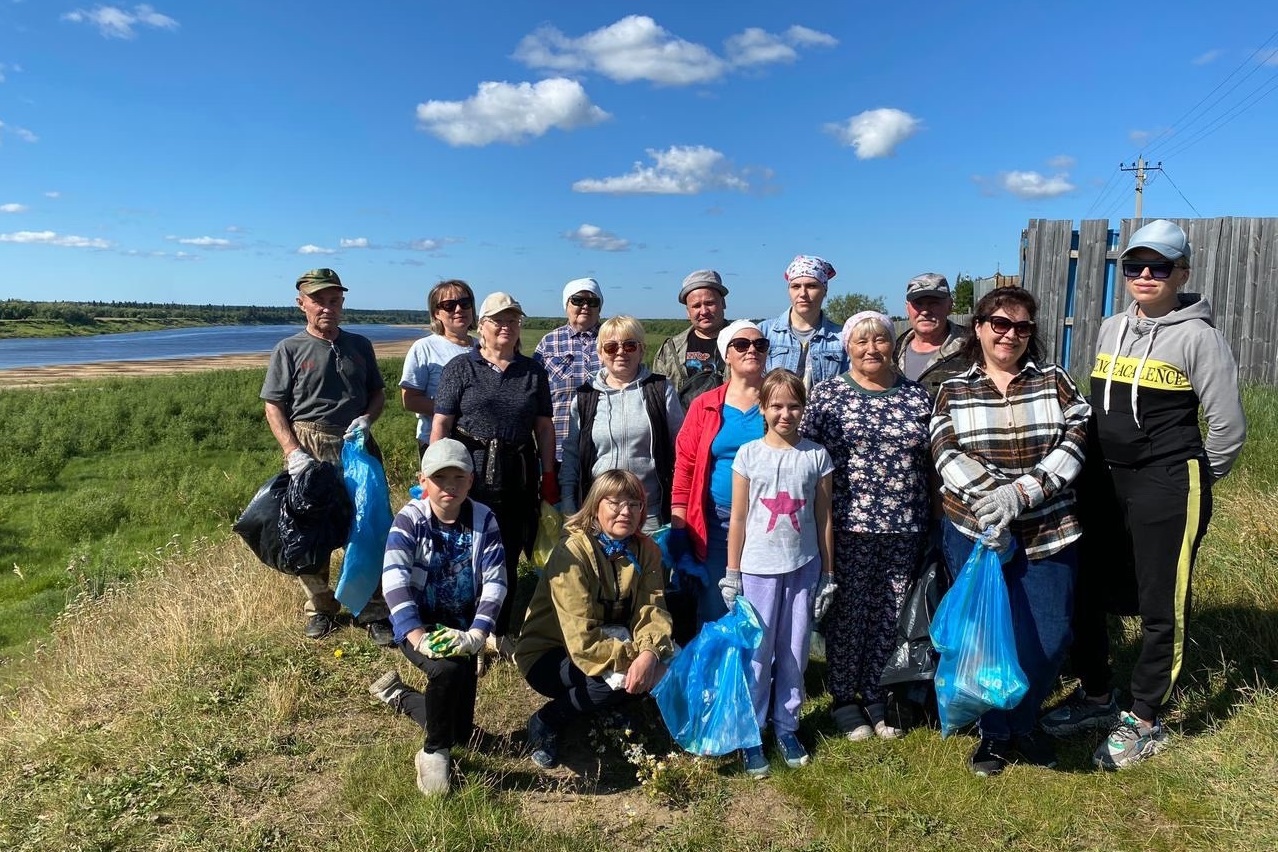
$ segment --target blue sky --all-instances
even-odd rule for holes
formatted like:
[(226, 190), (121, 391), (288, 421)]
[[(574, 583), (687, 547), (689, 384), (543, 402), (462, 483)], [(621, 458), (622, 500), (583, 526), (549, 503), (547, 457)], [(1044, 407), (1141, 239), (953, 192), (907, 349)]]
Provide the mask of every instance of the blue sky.
[(985, 275), (1016, 270), (1020, 233), (1030, 218), (1119, 218), (1133, 214), (1132, 177), (1117, 170), (1143, 150), (1166, 167), (1145, 190), (1146, 216), (1274, 216), (1278, 179), (1271, 158), (1278, 102), (1278, 16), (1271, 2), (1125, 4), (997, 2), (492, 2), (271, 0), (97, 5), (58, 0), (0, 0), (0, 298), (132, 300), (230, 304), (288, 304), (299, 272), (330, 265), (348, 282), (350, 308), (417, 308), (440, 277), (466, 278), (479, 293), (509, 290), (534, 314), (556, 314), (562, 282), (589, 274), (601, 280), (608, 312), (677, 317), (678, 282), (693, 268), (718, 268), (731, 290), (729, 313), (761, 317), (785, 306), (783, 270), (795, 253), (821, 254), (839, 269), (830, 291), (883, 295), (899, 311), (905, 282), (920, 271)]

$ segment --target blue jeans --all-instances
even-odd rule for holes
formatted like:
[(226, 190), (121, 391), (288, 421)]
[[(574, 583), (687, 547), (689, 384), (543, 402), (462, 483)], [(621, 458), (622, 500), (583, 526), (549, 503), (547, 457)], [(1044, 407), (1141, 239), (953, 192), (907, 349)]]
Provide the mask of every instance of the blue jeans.
[[(980, 735), (998, 740), (1029, 733), (1035, 729), (1042, 704), (1055, 686), (1060, 667), (1071, 642), (1071, 619), (1077, 559), (1074, 543), (1045, 558), (1029, 561), (1021, 544), (1017, 540), (1013, 557), (1002, 566), (1010, 603), (1019, 664), (1027, 678), (1029, 688), (1019, 704), (1008, 711), (993, 710), (983, 714), (979, 721)], [(956, 577), (970, 555), (974, 543), (948, 521), (944, 523), (944, 555), (952, 576)]]
[(727, 613), (718, 584), (726, 575), (727, 561), (727, 539), (730, 508), (716, 507), (706, 515), (707, 533), (707, 558), (704, 564), (708, 575), (708, 583), (701, 589), (698, 601), (698, 631), (703, 624), (717, 620)]

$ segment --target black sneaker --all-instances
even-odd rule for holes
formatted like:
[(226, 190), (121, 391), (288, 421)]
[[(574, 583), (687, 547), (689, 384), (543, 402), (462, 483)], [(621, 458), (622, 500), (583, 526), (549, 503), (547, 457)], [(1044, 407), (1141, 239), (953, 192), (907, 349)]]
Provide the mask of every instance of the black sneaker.
[(993, 776), (1001, 773), (1005, 769), (1009, 762), (1005, 754), (1010, 743), (983, 736), (969, 759), (969, 768), (976, 775), (983, 777)]
[(388, 648), (395, 646), (394, 634), (389, 620), (382, 619), (367, 623), (365, 626), (368, 633), (373, 642), (380, 647)]
[(557, 763), (557, 733), (541, 719), (537, 712), (530, 716), (527, 727), (528, 735), (528, 746), (532, 762), (539, 767), (545, 769), (553, 768)]
[(326, 613), (314, 613), (308, 618), (303, 631), (305, 637), (311, 639), (321, 639), (336, 629), (337, 625), (333, 616)]
[(1017, 762), (1029, 764), (1054, 770), (1057, 764), (1057, 757), (1054, 743), (1049, 735), (1044, 732), (1036, 730), (1027, 734), (1017, 735), (1014, 740), (1014, 750)]

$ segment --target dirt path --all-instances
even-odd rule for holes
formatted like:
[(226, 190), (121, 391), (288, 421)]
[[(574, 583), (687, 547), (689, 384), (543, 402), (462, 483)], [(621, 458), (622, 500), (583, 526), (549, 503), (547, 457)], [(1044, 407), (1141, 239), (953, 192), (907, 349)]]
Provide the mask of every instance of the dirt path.
[[(120, 361), (0, 370), (0, 388), (26, 388), (50, 386), (67, 382), (125, 376), (151, 376), (224, 369), (265, 368), (269, 357), (268, 353), (137, 361)], [(405, 340), (373, 344), (378, 358), (404, 358), (413, 341)]]

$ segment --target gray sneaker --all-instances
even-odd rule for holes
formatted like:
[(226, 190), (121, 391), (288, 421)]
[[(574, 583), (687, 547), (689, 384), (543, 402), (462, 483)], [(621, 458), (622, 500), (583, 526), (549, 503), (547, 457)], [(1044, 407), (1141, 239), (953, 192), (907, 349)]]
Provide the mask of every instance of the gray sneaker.
[(1168, 740), (1168, 735), (1160, 722), (1156, 720), (1153, 725), (1146, 725), (1129, 712), (1123, 712), (1106, 739), (1095, 752), (1093, 762), (1098, 768), (1113, 770), (1122, 769), (1147, 759), (1165, 748)]
[(373, 697), (397, 710), (398, 704), (403, 695), (408, 691), (408, 687), (404, 684), (396, 670), (390, 670), (369, 685), (368, 690)]
[(1080, 685), (1066, 699), (1040, 718), (1040, 727), (1047, 733), (1054, 737), (1065, 737), (1085, 731), (1100, 730), (1110, 730), (1119, 722), (1119, 712), (1116, 700), (1116, 693), (1111, 692), (1109, 701), (1103, 705), (1089, 701)]

